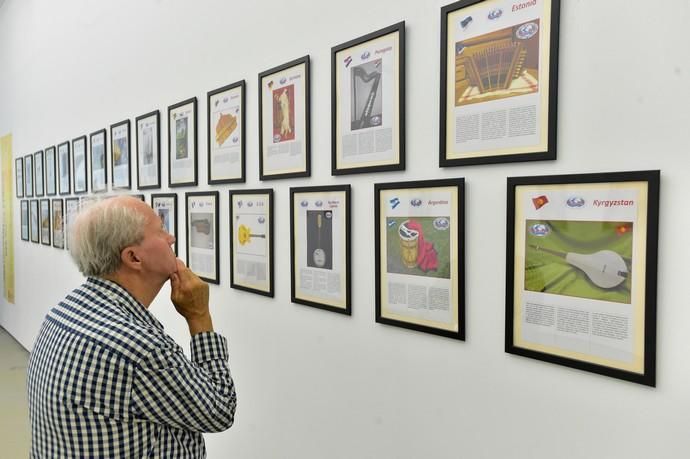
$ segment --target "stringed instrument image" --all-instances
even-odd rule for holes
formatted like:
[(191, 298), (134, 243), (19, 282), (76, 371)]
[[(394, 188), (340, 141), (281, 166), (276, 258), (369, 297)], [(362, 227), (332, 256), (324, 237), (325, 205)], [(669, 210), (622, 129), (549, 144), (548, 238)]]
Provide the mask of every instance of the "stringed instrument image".
[[(377, 65), (374, 71), (368, 72), (360, 66), (352, 68), (352, 73), (353, 81), (359, 79), (361, 83), (367, 83), (369, 90), (366, 100), (362, 106), (359, 118), (352, 121), (352, 129), (355, 130), (373, 126), (377, 126), (381, 124), (381, 114), (373, 114), (373, 112), (381, 77), (380, 65)], [(362, 87), (357, 84), (353, 94), (355, 109), (361, 105), (357, 103), (357, 98), (358, 92), (356, 89)]]
[(241, 223), (238, 229), (238, 238), (240, 245), (244, 245), (250, 243), (252, 238), (266, 238), (266, 234), (252, 234), (251, 229), (247, 226)]
[(542, 251), (563, 258), (569, 264), (581, 270), (593, 283), (599, 287), (607, 289), (613, 288), (618, 286), (628, 278), (629, 272), (628, 268), (622, 256), (615, 252), (610, 250), (603, 250), (590, 254), (582, 254), (570, 252), (561, 252), (534, 245), (530, 245), (530, 247), (538, 251)]

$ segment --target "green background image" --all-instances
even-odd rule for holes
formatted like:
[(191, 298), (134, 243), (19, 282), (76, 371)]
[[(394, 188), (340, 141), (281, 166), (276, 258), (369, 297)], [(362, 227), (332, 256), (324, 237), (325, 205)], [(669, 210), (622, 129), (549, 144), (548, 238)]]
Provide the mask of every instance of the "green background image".
[[(526, 220), (525, 289), (529, 291), (540, 292), (598, 300), (630, 304), (631, 300), (631, 271), (633, 228), (630, 222)], [(592, 282), (583, 271), (567, 263), (565, 258), (537, 249), (531, 246), (539, 247), (565, 253), (591, 254), (603, 250), (611, 250), (622, 256), (628, 268), (628, 278), (616, 287), (608, 289), (599, 287)], [(550, 232), (544, 236), (536, 236), (529, 231), (534, 224), (548, 225)], [(625, 227), (624, 232), (618, 230)]]
[[(452, 229), (451, 225), (447, 228), (443, 230), (434, 229), (433, 222), (437, 217), (389, 217), (386, 219), (387, 225), (386, 233), (387, 255), (387, 272), (419, 276), (450, 279), (450, 232)], [(436, 270), (430, 270), (425, 273), (419, 267), (407, 268), (403, 263), (401, 256), (401, 252), (400, 239), (398, 231), (401, 223), (411, 219), (415, 220), (421, 224), (423, 233), (424, 241), (432, 243), (437, 253), (438, 266)], [(449, 220), (448, 216), (442, 216)]]

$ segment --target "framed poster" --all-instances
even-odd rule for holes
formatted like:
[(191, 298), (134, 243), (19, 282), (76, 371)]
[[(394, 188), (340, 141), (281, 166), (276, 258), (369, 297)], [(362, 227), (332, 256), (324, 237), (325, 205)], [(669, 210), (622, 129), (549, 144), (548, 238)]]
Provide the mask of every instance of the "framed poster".
[(130, 120), (128, 119), (114, 124), (110, 126), (111, 141), (112, 189), (131, 189), (131, 178), (130, 131)]
[(160, 218), (164, 227), (167, 232), (175, 237), (174, 248), (174, 252), (178, 254), (177, 243), (178, 236), (177, 211), (177, 193), (168, 193), (166, 194), (151, 194), (151, 205), (153, 209)]
[(52, 200), (52, 246), (58, 248), (63, 249), (65, 248), (64, 227), (64, 208), (63, 199), (57, 198)]
[(70, 142), (66, 141), (58, 145), (57, 153), (58, 191), (60, 195), (65, 195), (70, 194), (71, 190), (70, 177)]
[(73, 164), (74, 186), (74, 194), (80, 194), (88, 192), (87, 176), (87, 169), (86, 136), (81, 136), (72, 140), (72, 154)]
[(29, 201), (24, 199), (20, 200), (20, 217), (21, 235), (21, 239), (25, 241), (29, 241)]
[(260, 73), (258, 78), (259, 88), (259, 152), (260, 180), (310, 176), (310, 59), (308, 55)]
[(107, 190), (107, 175), (106, 136), (106, 129), (101, 129), (90, 134), (91, 170), (91, 189), (93, 193), (106, 192)]
[(40, 235), (41, 243), (45, 245), (51, 245), (51, 218), (50, 199), (40, 199)]
[(198, 182), (197, 169), (197, 99), (194, 97), (168, 107), (168, 149), (169, 153), (168, 164), (169, 187), (175, 187), (192, 185), (196, 186)]
[(556, 131), (559, 21), (560, 0), (548, 0), (517, 3), (506, 0), (462, 0), (441, 8), (440, 167), (506, 162), (556, 159)]
[(274, 297), (273, 242), (273, 189), (265, 189), (261, 190), (229, 190), (230, 221), (231, 287), (271, 297)]
[(44, 156), (45, 164), (45, 194), (51, 196), (57, 194), (56, 185), (56, 162), (55, 147), (51, 146), (44, 149), (45, 158)]
[(33, 155), (29, 154), (24, 157), (24, 179), (25, 193), (24, 193), (26, 197), (34, 197), (34, 188), (33, 181), (34, 177), (33, 166)]
[(31, 242), (39, 243), (39, 227), (39, 203), (37, 199), (29, 200), (29, 212), (30, 216), (29, 223), (30, 236)]
[(405, 23), (401, 22), (334, 47), (331, 52), (331, 87), (332, 123), (331, 127), (332, 159), (332, 175), (397, 170), (405, 170), (405, 114), (404, 110), (405, 86)]
[(464, 197), (464, 178), (375, 184), (375, 258), (376, 322), (382, 323), (461, 340), (465, 340)]
[(290, 188), (291, 217), (291, 296), (292, 302), (311, 306), (348, 315), (351, 315), (351, 256), (350, 239), (351, 232), (350, 219), (350, 185)]
[(42, 150), (33, 154), (34, 158), (33, 162), (35, 171), (35, 194), (37, 197), (44, 196), (45, 192), (44, 183), (44, 153)]
[(21, 157), (15, 159), (15, 163), (16, 197), (20, 198), (24, 197), (24, 159)]
[(217, 190), (212, 192), (189, 192), (185, 193), (186, 203), (186, 264), (197, 275), (208, 282), (216, 284), (220, 284), (219, 271), (219, 194)]
[(160, 113), (158, 109), (149, 113), (140, 116), (136, 118), (137, 159), (137, 188), (141, 190), (146, 189), (155, 189), (161, 187), (160, 129)]
[(69, 250), (69, 240), (70, 230), (78, 213), (80, 209), (80, 198), (74, 197), (76, 198), (66, 198), (65, 201), (64, 226), (64, 236), (65, 248)]
[(208, 184), (216, 184), (245, 182), (245, 80), (240, 81), (208, 92), (207, 97), (207, 102)]
[(508, 178), (506, 309), (506, 352), (592, 372), (655, 387), (656, 359), (656, 313), (659, 170), (629, 172)]

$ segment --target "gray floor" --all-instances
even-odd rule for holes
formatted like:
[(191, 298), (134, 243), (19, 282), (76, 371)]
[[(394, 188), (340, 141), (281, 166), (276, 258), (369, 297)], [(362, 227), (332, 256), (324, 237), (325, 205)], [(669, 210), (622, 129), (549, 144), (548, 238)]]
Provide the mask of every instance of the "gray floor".
[(26, 389), (26, 372), (29, 354), (4, 328), (0, 327), (0, 408), (0, 455), (0, 459), (26, 458), (29, 454), (30, 442), (30, 436)]

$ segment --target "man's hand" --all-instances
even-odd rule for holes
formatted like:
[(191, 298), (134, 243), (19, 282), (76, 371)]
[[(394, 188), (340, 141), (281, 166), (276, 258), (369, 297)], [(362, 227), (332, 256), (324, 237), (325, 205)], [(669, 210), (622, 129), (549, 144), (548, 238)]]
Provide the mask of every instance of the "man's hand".
[(203, 281), (196, 275), (179, 259), (177, 259), (177, 272), (170, 275), (171, 285), (171, 299), (178, 313), (186, 319), (190, 332), (192, 336), (205, 331), (213, 331), (213, 327), (209, 309), (209, 289), (208, 284)]

